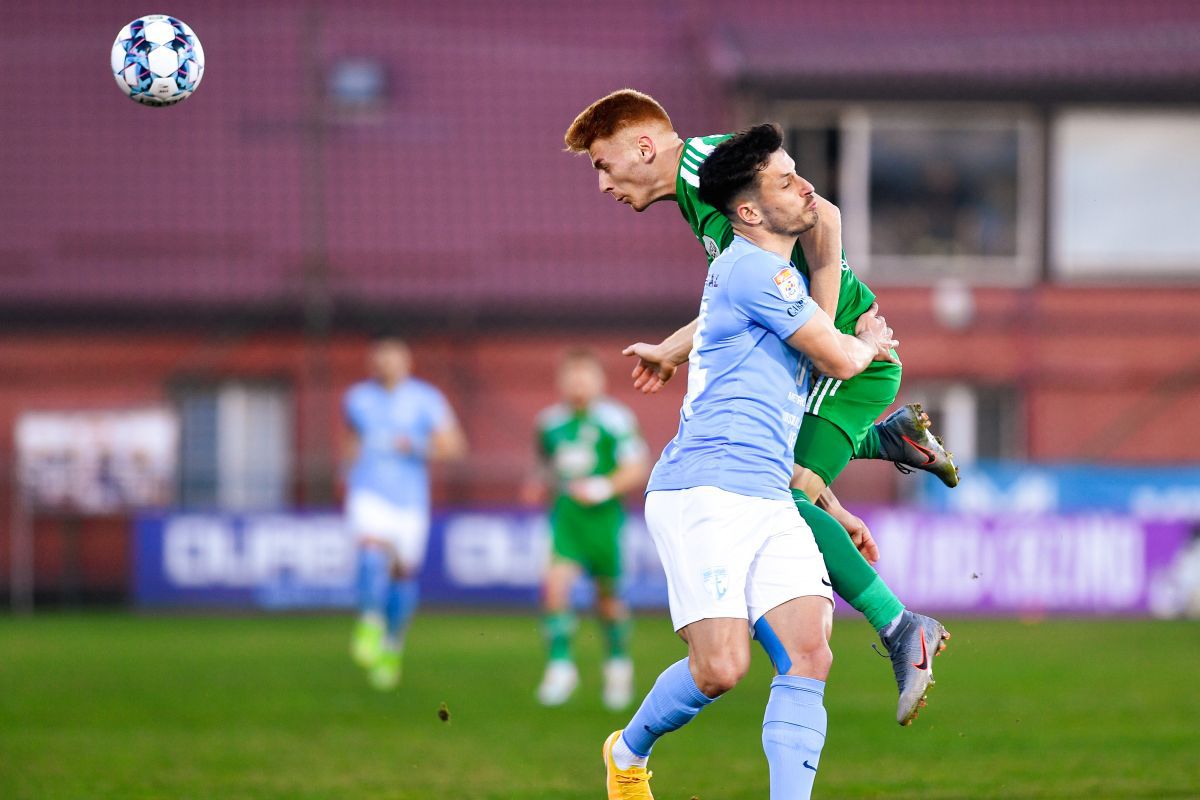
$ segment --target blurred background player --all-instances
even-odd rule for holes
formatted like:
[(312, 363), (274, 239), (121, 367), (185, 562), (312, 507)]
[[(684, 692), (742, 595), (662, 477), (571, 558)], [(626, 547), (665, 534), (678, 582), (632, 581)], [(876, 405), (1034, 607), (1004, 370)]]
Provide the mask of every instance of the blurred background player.
[[(902, 370), (897, 359), (872, 363), (865, 372), (846, 381), (817, 376), (804, 408), (804, 423), (795, 442), (792, 493), (801, 515), (811, 528), (827, 564), (835, 592), (866, 617), (887, 648), (898, 687), (897, 721), (905, 726), (914, 719), (933, 677), (924, 655), (927, 638), (946, 633), (938, 621), (910, 612), (869, 563), (878, 560), (878, 549), (864, 521), (844, 509), (828, 487), (852, 458), (890, 460), (903, 471), (926, 470), (951, 487), (958, 484), (958, 471), (949, 453), (929, 430), (929, 420), (918, 403), (904, 406), (877, 424), (877, 417), (897, 400)], [(711, 263), (734, 239), (730, 219), (699, 197), (699, 168), (728, 134), (684, 139), (676, 133), (664, 108), (650, 96), (627, 88), (598, 99), (576, 116), (563, 137), (568, 151), (587, 154), (598, 174), (599, 189), (639, 213), (658, 201), (675, 200)], [(874, 303), (875, 295), (850, 269), (842, 253), (839, 210), (807, 186), (817, 214), (815, 225), (801, 233), (790, 258), (811, 285), (811, 295), (842, 333), (853, 334), (858, 318)], [(646, 392), (657, 391), (690, 356), (697, 333), (696, 319), (656, 345), (638, 342), (624, 352), (637, 358), (635, 386)]]
[(411, 351), (401, 339), (385, 337), (372, 344), (369, 360), (372, 377), (349, 388), (344, 399), (349, 470), (345, 506), (348, 527), (357, 540), (359, 549), (358, 588), (360, 615), (352, 641), (353, 660), (368, 670), (371, 684), (380, 689), (392, 689), (399, 683), (405, 633), (418, 601), (417, 573), (424, 557), (429, 525), (429, 462), (462, 458), (467, 445), (454, 413), (438, 388), (411, 376)]
[(632, 701), (633, 667), (629, 654), (630, 618), (618, 591), (622, 565), (620, 539), (625, 516), (619, 499), (624, 493), (641, 486), (647, 476), (646, 448), (633, 415), (627, 408), (603, 395), (606, 382), (603, 366), (593, 351), (577, 348), (564, 354), (557, 375), (561, 402), (543, 410), (538, 417), (536, 433), (540, 472), (524, 489), (526, 502), (541, 502), (551, 492), (552, 555), (543, 588), (545, 638), (548, 646), (548, 661), (536, 696), (543, 705), (556, 706), (567, 701), (578, 684), (578, 671), (572, 658), (571, 639), (577, 624), (571, 609), (571, 589), (582, 571), (591, 578), (596, 589), (597, 607), (606, 645), (603, 700), (606, 707), (618, 711)]

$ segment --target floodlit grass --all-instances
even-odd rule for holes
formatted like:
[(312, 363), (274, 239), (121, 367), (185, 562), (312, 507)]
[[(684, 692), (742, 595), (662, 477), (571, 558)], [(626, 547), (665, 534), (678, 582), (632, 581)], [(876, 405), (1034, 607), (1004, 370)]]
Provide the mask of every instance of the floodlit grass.
[[(538, 624), (533, 617), (423, 614), (411, 634), (403, 687), (391, 696), (374, 693), (348, 658), (349, 620), (331, 617), (155, 617), (47, 614), (28, 620), (0, 618), (0, 798), (39, 800), (59, 798), (602, 798), (601, 741), (628, 717), (603, 711), (599, 698), (600, 645), (595, 627), (584, 625), (577, 648), (584, 682), (564, 709), (541, 709), (532, 699), (542, 665)], [(835, 624), (835, 668), (827, 694), (829, 737), (817, 782), (817, 798), (1200, 798), (1200, 625), (1134, 621), (951, 621), (952, 647), (935, 662), (939, 680), (928, 707), (910, 730), (895, 726), (890, 665), (868, 649), (874, 635), (855, 617)], [(691, 725), (661, 741), (651, 762), (659, 800), (767, 798), (767, 773), (758, 735), (771, 672), (761, 653), (743, 685), (708, 709)], [(639, 619), (635, 642), (639, 689), (648, 688), (658, 671), (685, 653), (663, 617)], [(451, 710), (448, 724), (437, 717), (442, 701)]]

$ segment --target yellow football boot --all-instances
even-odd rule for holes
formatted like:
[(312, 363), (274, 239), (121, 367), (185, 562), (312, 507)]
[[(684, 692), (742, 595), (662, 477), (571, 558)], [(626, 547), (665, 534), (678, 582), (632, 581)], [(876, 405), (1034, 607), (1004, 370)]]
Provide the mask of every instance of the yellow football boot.
[(625, 770), (618, 769), (612, 755), (612, 749), (623, 732), (619, 730), (611, 734), (604, 743), (603, 752), (607, 775), (607, 795), (610, 800), (654, 800), (648, 783), (653, 774), (644, 768), (635, 766)]

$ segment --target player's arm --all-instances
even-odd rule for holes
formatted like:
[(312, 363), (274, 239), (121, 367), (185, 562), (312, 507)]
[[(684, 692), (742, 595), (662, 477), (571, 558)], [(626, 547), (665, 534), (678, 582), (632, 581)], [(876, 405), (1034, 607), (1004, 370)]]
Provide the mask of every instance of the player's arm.
[(594, 504), (603, 502), (613, 497), (618, 497), (645, 484), (648, 474), (648, 450), (638, 430), (636, 422), (631, 413), (626, 413), (613, 431), (616, 438), (616, 468), (606, 475), (595, 476), (571, 482), (569, 490), (573, 498), (584, 504)]
[(534, 466), (522, 483), (519, 489), (519, 498), (521, 503), (525, 505), (540, 505), (545, 502), (554, 481), (554, 477), (550, 461), (550, 454), (544, 432), (540, 427), (535, 436), (535, 450), (536, 458)]
[(578, 501), (590, 505), (604, 502), (614, 497), (620, 496), (644, 483), (648, 474), (646, 462), (644, 458), (622, 463), (612, 472), (607, 475), (585, 478), (572, 482), (569, 488), (570, 495)]
[(899, 344), (892, 336), (892, 331), (883, 317), (877, 314), (877, 304), (873, 304), (871, 308), (860, 317), (856, 326), (856, 335), (852, 336), (840, 333), (834, 326), (831, 318), (820, 308), (786, 340), (788, 345), (806, 355), (812, 363), (816, 371), (835, 380), (847, 380), (859, 374), (874, 360), (897, 361), (891, 350)]
[(617, 468), (608, 476), (613, 488), (613, 494), (619, 496), (644, 485), (649, 473), (648, 450), (630, 413), (628, 426), (619, 434), (617, 449)]
[(878, 547), (868, 527), (863, 520), (850, 512), (843, 507), (830, 488), (826, 488), (817, 498), (815, 504), (826, 511), (845, 528), (852, 541), (863, 556), (869, 563), (874, 564), (879, 560), (879, 552)]
[(351, 401), (351, 396), (349, 392), (343, 400), (343, 410), (341, 432), (339, 439), (339, 468), (336, 482), (335, 491), (339, 496), (347, 492), (347, 482), (350, 471), (362, 453), (362, 436), (355, 422), (354, 406)]
[(815, 226), (798, 237), (809, 271), (809, 290), (812, 297), (827, 315), (835, 319), (840, 295), (842, 256), (842, 232), (840, 211), (837, 206), (818, 195), (814, 195), (817, 202), (818, 222)]
[(623, 350), (623, 355), (636, 357), (638, 360), (632, 371), (635, 389), (647, 394), (655, 393), (662, 389), (675, 373), (678, 367), (687, 361), (691, 351), (693, 340), (698, 322), (698, 317), (673, 333), (662, 342), (656, 345), (640, 342), (630, 345)]
[(453, 412), (449, 412), (438, 427), (434, 429), (430, 435), (428, 450), (426, 456), (429, 461), (451, 461), (463, 458), (467, 452), (467, 444), (465, 436)]

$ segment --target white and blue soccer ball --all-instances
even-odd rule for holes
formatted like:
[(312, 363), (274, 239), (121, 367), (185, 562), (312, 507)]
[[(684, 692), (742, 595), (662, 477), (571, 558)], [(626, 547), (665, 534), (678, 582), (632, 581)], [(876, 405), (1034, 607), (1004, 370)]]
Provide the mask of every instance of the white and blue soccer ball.
[(121, 29), (112, 47), (111, 68), (118, 87), (130, 98), (145, 105), (164, 106), (175, 104), (189, 97), (200, 84), (204, 71), (204, 53), (200, 42), (190, 27), (177, 18), (165, 15), (147, 15), (134, 20)]

